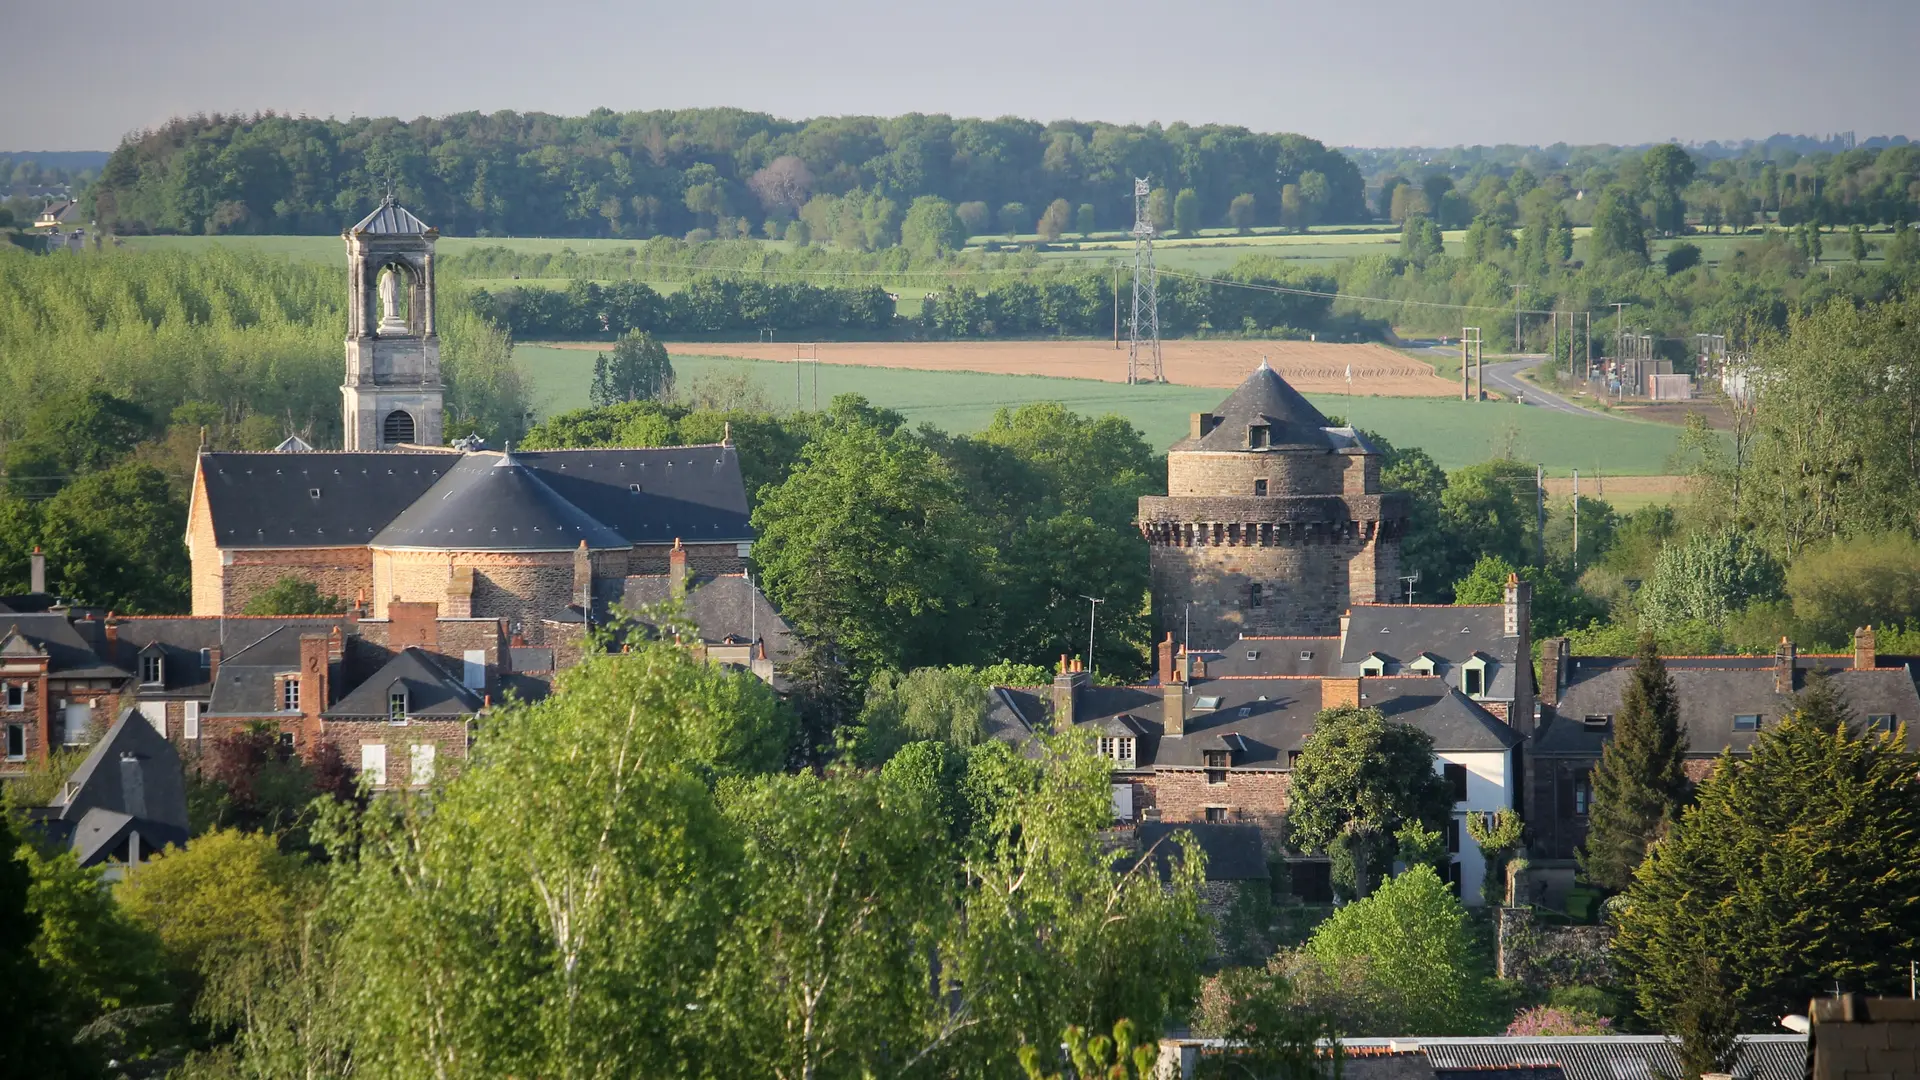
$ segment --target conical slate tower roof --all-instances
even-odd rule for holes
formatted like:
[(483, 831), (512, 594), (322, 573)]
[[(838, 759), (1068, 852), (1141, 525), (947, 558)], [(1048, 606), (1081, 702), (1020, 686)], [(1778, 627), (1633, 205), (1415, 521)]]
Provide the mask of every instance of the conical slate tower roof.
[(1267, 446), (1292, 446), (1331, 447), (1333, 442), (1326, 433), (1329, 420), (1264, 362), (1215, 409), (1210, 430), (1203, 437), (1183, 439), (1175, 448), (1189, 450), (1242, 450), (1248, 448), (1248, 428), (1257, 425), (1267, 426)]
[(563, 498), (510, 454), (484, 452), (467, 455), (374, 538), (373, 547), (476, 551), (555, 551), (576, 549), (584, 541), (589, 550), (631, 547), (630, 541)]
[(376, 235), (425, 235), (433, 230), (413, 214), (397, 204), (390, 193), (374, 211), (351, 228), (349, 232)]

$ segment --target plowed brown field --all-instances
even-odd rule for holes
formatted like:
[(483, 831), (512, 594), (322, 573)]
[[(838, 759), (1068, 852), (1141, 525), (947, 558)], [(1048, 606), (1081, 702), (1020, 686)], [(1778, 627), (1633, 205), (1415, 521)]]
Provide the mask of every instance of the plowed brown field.
[[(1163, 364), (1168, 382), (1186, 386), (1234, 388), (1264, 359), (1295, 388), (1305, 393), (1340, 394), (1348, 393), (1347, 368), (1352, 367), (1351, 393), (1384, 396), (1448, 396), (1458, 394), (1458, 386), (1435, 376), (1430, 365), (1379, 345), (1273, 341), (1183, 341), (1163, 342)], [(825, 363), (925, 370), (1035, 375), (1125, 382), (1127, 353), (1101, 341), (995, 341), (991, 342), (830, 342), (808, 347), (787, 343), (673, 343), (673, 353), (735, 356), (763, 360), (791, 360), (802, 354)]]

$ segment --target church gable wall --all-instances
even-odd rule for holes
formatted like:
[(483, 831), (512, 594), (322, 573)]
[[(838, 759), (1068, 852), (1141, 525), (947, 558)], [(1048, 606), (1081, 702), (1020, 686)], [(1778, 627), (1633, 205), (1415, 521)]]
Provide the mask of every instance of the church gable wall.
[(372, 561), (367, 547), (275, 549), (236, 548), (223, 550), (210, 549), (219, 575), (206, 583), (210, 592), (217, 589), (217, 608), (205, 611), (200, 603), (203, 582), (196, 544), (194, 615), (239, 614), (253, 597), (290, 575), (312, 583), (321, 593), (338, 596), (349, 603), (368, 593), (373, 584)]

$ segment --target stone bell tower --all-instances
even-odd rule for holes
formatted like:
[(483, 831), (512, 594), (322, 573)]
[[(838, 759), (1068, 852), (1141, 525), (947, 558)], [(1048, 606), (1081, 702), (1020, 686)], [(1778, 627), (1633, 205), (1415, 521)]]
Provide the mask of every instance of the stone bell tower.
[(347, 247), (351, 301), (346, 342), (346, 378), (342, 387), (345, 450), (386, 450), (401, 444), (440, 445), (443, 441), (443, 388), (434, 315), (435, 287), (434, 245), (439, 233), (393, 201), (390, 194), (375, 211), (342, 234)]

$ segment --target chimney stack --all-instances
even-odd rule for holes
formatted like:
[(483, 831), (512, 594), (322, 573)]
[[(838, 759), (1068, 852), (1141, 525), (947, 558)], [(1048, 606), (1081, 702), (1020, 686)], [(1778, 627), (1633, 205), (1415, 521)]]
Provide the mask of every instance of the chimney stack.
[(1869, 625), (1857, 629), (1854, 634), (1854, 656), (1853, 667), (1858, 670), (1870, 670), (1876, 666), (1877, 660), (1875, 630)]
[(114, 611), (109, 610), (104, 621), (104, 633), (110, 659), (114, 656), (118, 642), (118, 626)]
[(1795, 690), (1795, 672), (1797, 653), (1796, 645), (1783, 635), (1775, 654), (1775, 689), (1778, 694), (1792, 694)]
[(1089, 676), (1081, 668), (1077, 659), (1070, 663), (1063, 655), (1060, 673), (1055, 676), (1052, 686), (1052, 700), (1054, 715), (1054, 728), (1057, 732), (1070, 730), (1077, 721), (1077, 705), (1080, 694), (1089, 684)]
[(573, 554), (573, 566), (572, 585), (574, 601), (581, 605), (583, 612), (589, 615), (592, 602), (592, 564), (586, 541), (582, 539)]
[(674, 599), (684, 599), (687, 592), (688, 580), (687, 554), (680, 538), (676, 537), (674, 544), (669, 553), (669, 567), (668, 574), (671, 594)]
[(222, 658), (223, 650), (221, 646), (217, 645), (206, 649), (208, 674), (207, 678), (209, 685), (216, 680)]
[(1175, 682), (1174, 669), (1175, 646), (1172, 634), (1169, 630), (1165, 640), (1157, 646), (1157, 667), (1158, 681), (1163, 685)]
[(37, 594), (45, 594), (47, 590), (46, 565), (46, 558), (41, 548), (35, 546), (30, 558), (30, 592)]
[(1170, 738), (1179, 738), (1184, 736), (1184, 728), (1187, 688), (1184, 683), (1168, 681), (1162, 684), (1163, 704), (1163, 736)]
[(1531, 585), (1516, 574), (1510, 574), (1504, 590), (1503, 611), (1504, 637), (1519, 637), (1525, 635), (1530, 619)]
[(1547, 706), (1557, 706), (1565, 687), (1570, 670), (1570, 642), (1565, 636), (1544, 640), (1541, 656), (1541, 681), (1538, 697), (1540, 703)]

